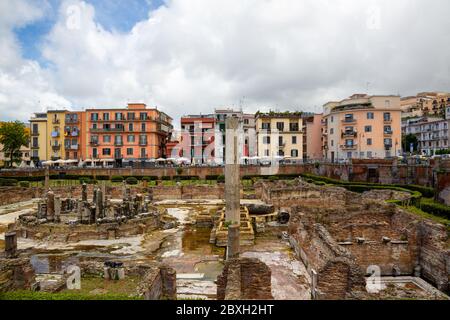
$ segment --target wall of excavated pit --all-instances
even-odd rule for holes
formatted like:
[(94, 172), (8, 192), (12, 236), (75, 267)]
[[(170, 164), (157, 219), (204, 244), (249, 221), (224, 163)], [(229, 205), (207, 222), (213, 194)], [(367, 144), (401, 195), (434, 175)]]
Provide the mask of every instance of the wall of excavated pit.
[(29, 259), (24, 258), (8, 259), (2, 259), (0, 256), (0, 292), (5, 292), (17, 290), (27, 290), (31, 289), (32, 285), (35, 281), (35, 274), (32, 266)]
[(254, 258), (240, 258), (236, 259), (231, 259), (226, 261), (222, 274), (217, 277), (217, 300), (268, 300), (273, 299), (271, 292), (271, 270), (267, 265), (258, 259)]
[(155, 201), (168, 200), (177, 199), (175, 200), (190, 199), (224, 199), (225, 188), (225, 184), (218, 184), (216, 185), (200, 185), (178, 186), (158, 186), (150, 188), (152, 194)]
[(125, 223), (110, 223), (90, 225), (79, 224), (75, 225), (48, 223), (33, 225), (28, 225), (18, 222), (12, 227), (17, 233), (19, 237), (40, 240), (48, 240), (60, 242), (76, 242), (86, 240), (105, 240), (133, 236), (153, 231), (160, 227), (160, 223), (158, 215), (142, 218), (137, 218), (129, 220)]

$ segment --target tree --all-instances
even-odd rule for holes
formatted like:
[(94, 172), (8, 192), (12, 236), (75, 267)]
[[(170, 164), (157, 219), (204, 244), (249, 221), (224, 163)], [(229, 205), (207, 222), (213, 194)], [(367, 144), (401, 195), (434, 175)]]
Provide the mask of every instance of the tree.
[(29, 144), (29, 140), (30, 136), (24, 124), (18, 121), (14, 122), (5, 122), (0, 125), (0, 144), (3, 145), (2, 151), (5, 153), (5, 157), (9, 159), (8, 166), (12, 167), (14, 163), (20, 163), (20, 150), (22, 146), (26, 146)]
[(404, 152), (409, 152), (410, 150), (410, 145), (413, 144), (413, 150), (414, 152), (418, 151), (418, 140), (416, 135), (412, 134), (408, 134), (408, 135), (403, 136), (403, 139), (402, 144), (404, 148)]

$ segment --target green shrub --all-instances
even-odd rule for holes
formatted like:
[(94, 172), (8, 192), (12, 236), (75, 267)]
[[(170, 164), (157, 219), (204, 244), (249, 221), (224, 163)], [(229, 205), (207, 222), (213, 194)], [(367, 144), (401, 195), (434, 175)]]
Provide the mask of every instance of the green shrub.
[(450, 219), (450, 207), (427, 199), (428, 200), (422, 200), (420, 203), (420, 208), (421, 210), (430, 214), (448, 219)]
[(161, 180), (166, 181), (168, 181), (172, 180), (170, 176), (163, 176)]
[(0, 186), (17, 186), (18, 182), (16, 179), (0, 179)]
[(30, 182), (28, 181), (20, 181), (19, 184), (19, 186), (25, 188), (29, 188), (30, 186)]
[(112, 176), (111, 179), (112, 182), (123, 182), (124, 178), (123, 176)]
[(141, 180), (143, 181), (147, 181), (148, 182), (157, 180), (157, 177), (155, 176), (145, 176), (144, 178), (143, 176)]
[(130, 185), (136, 185), (138, 182), (137, 178), (133, 177), (127, 177), (126, 179), (126, 183)]
[(278, 181), (279, 179), (279, 177), (277, 176), (270, 176), (269, 175), (268, 180), (273, 181)]
[(207, 175), (206, 178), (206, 180), (216, 180), (218, 179), (219, 175)]
[(222, 183), (226, 182), (225, 181), (225, 176), (223, 175), (219, 175), (217, 178), (217, 182)]

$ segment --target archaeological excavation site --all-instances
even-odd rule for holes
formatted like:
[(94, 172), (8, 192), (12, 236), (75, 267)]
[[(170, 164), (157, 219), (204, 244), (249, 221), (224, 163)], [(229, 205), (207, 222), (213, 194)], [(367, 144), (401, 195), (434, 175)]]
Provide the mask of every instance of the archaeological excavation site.
[(104, 182), (55, 185), (46, 170), (44, 186), (28, 187), (2, 187), (0, 193), (0, 299), (33, 299), (34, 295), (44, 299), (177, 300), (400, 300), (407, 299), (430, 300), (448, 300), (450, 264), (449, 225), (443, 221), (415, 212), (413, 205), (418, 199), (418, 193), (403, 188), (349, 187), (317, 180), (300, 174), (285, 178), (254, 177), (248, 182), (243, 182), (233, 142), (226, 147), (231, 150), (224, 168), (225, 180), (214, 183), (165, 183), (158, 179), (153, 185), (144, 180), (137, 184)]

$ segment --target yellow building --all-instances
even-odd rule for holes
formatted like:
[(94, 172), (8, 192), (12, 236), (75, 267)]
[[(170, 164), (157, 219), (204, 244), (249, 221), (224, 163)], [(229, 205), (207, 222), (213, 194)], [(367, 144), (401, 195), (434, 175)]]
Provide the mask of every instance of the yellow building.
[(48, 160), (47, 156), (47, 152), (49, 148), (48, 144), (48, 140), (47, 119), (47, 113), (36, 113), (30, 120), (30, 142), (31, 156), (31, 160), (35, 162), (40, 161), (44, 161)]
[(281, 156), (287, 158), (287, 159), (298, 160), (302, 159), (303, 153), (303, 139), (302, 126), (303, 128), (302, 115), (300, 112), (291, 112), (275, 113), (277, 112), (261, 113), (256, 113), (256, 128), (257, 136), (258, 156), (262, 158)]
[(47, 138), (48, 136), (47, 145), (47, 160), (55, 160), (64, 159), (65, 153), (64, 143), (64, 139), (65, 117), (66, 111), (62, 110), (52, 110), (47, 112)]
[(349, 98), (338, 102), (329, 102), (324, 105), (323, 130), (323, 141), (324, 157), (329, 160), (333, 161), (338, 160), (345, 160), (353, 158), (383, 158), (401, 155), (401, 118), (400, 97), (391, 95), (381, 96), (371, 96), (363, 94), (355, 94)]
[(420, 117), (425, 115), (430, 116), (437, 116), (444, 117), (446, 108), (448, 104), (450, 97), (450, 93), (440, 92), (424, 92), (420, 93), (415, 96), (402, 97), (401, 100), (402, 118), (411, 117)]

